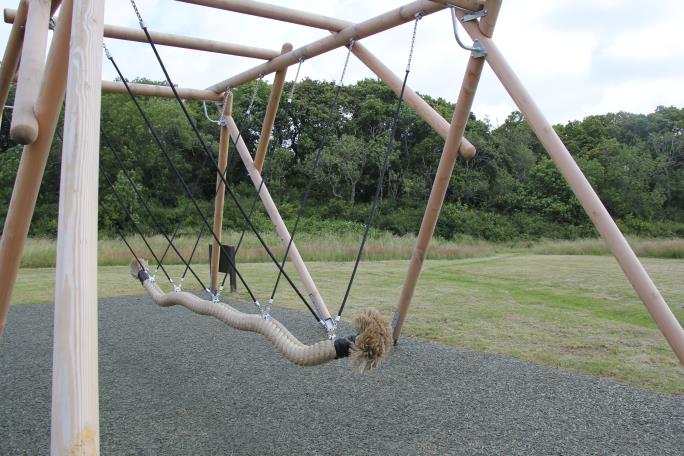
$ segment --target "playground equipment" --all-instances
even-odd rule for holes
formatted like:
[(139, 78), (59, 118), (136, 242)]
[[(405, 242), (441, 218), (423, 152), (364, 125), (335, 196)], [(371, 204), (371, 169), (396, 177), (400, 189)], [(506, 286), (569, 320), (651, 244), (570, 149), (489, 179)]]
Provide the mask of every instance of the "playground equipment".
[[(0, 335), (3, 329), (42, 175), (63, 102), (65, 107), (56, 273), (51, 444), (53, 454), (98, 454), (99, 448), (97, 355), (97, 175), (99, 147), (100, 93), (105, 92), (128, 93), (135, 102), (136, 95), (175, 98), (195, 131), (181, 98), (222, 102), (220, 158), (215, 161), (202, 142), (218, 182), (213, 224), (204, 218), (206, 228), (213, 238), (209, 301), (180, 291), (180, 283), (173, 293), (162, 293), (143, 261), (136, 256), (131, 270), (159, 306), (179, 304), (201, 314), (210, 314), (235, 327), (259, 332), (268, 337), (287, 358), (302, 364), (312, 364), (356, 352), (362, 364), (370, 368), (387, 355), (391, 340), (398, 340), (438, 218), (457, 156), (472, 157), (476, 151), (464, 136), (466, 123), (485, 61), (492, 68), (560, 170), (679, 359), (684, 365), (684, 331), (585, 177), (504, 58), (492, 38), (502, 0), (417, 0), (359, 24), (250, 0), (183, 0), (179, 1), (322, 29), (332, 34), (296, 49), (287, 43), (278, 51), (148, 31), (133, 1), (142, 30), (103, 25), (104, 0), (21, 0), (16, 11), (5, 10), (5, 21), (13, 23), (0, 70), (0, 97), (5, 105), (10, 84), (16, 75), (17, 84), (10, 136), (24, 148), (0, 244)], [(399, 95), (397, 110), (404, 101), (446, 141), (390, 331), (372, 312), (357, 322), (360, 335), (337, 339), (334, 331), (346, 299), (333, 319), (293, 242), (294, 232), (290, 233), (279, 215), (261, 175), (287, 68), (344, 46)], [(259, 237), (273, 262), (327, 332), (329, 339), (308, 348), (296, 340), (281, 324), (269, 317), (270, 302), (262, 306), (240, 277), (258, 309), (259, 315), (242, 314), (219, 301), (218, 256), (223, 247), (220, 236), (224, 194), (234, 201), (251, 229), (250, 214), (240, 206), (225, 177), (227, 151), (233, 141), (260, 198), (264, 203), (287, 251), (280, 262)], [(457, 42), (471, 52), (451, 122), (447, 122), (390, 70), (360, 42), (366, 37), (447, 9), (451, 12)], [(262, 63), (202, 90), (175, 87), (156, 50), (156, 44), (264, 59)], [(156, 86), (128, 83), (120, 72), (121, 82), (101, 81), (102, 37), (150, 43), (170, 85)], [(251, 158), (231, 113), (231, 91), (271, 73), (276, 74), (255, 157)], [(282, 266), (289, 254), (309, 297), (298, 291)], [(61, 5), (46, 63), (46, 38), (50, 17)], [(461, 26), (474, 42), (465, 45), (457, 32)], [(165, 147), (150, 123), (149, 127), (163, 154)], [(191, 195), (189, 187), (178, 173), (180, 185)], [(174, 248), (171, 236), (166, 235), (170, 248)], [(107, 58), (117, 67), (113, 58), (107, 51)], [(381, 185), (386, 164), (378, 179)], [(372, 224), (373, 208), (366, 227)], [(356, 265), (363, 251), (362, 241)]]

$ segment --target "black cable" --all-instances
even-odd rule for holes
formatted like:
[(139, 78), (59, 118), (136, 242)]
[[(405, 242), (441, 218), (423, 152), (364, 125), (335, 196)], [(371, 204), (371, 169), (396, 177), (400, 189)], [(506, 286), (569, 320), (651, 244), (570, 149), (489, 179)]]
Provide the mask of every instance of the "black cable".
[[(133, 94), (127, 81), (123, 76), (118, 66), (111, 55), (108, 55), (108, 58), (112, 63), (120, 78), (125, 86), (128, 93), (146, 124), (148, 128), (159, 148), (179, 180), (182, 186), (205, 224), (216, 240), (218, 241), (217, 237), (194, 197), (176, 166), (174, 164), (168, 152), (156, 132), (149, 119), (138, 102), (134, 94)], [(233, 263), (232, 265), (237, 274), (253, 301), (257, 302), (256, 298), (248, 285)], [(217, 169), (219, 168), (204, 144), (200, 136), (200, 140), (205, 148), (205, 152)], [(180, 104), (184, 107), (174, 88), (172, 87)], [(219, 169), (218, 173), (224, 181), (222, 174)], [(234, 194), (230, 192), (234, 199), (235, 200)], [(228, 186), (225, 187), (230, 190)], [(228, 260), (232, 263), (232, 260)]]
[(166, 270), (163, 266), (154, 252), (152, 248), (147, 241), (144, 235), (138, 226), (133, 217), (133, 216), (127, 206), (124, 204), (114, 186), (108, 175), (104, 171), (101, 163), (99, 167), (101, 173), (105, 178), (107, 182), (112, 190), (118, 203), (124, 210), (131, 221), (133, 225), (134, 229), (142, 239), (147, 248), (150, 252), (153, 257), (169, 281), (169, 282), (173, 282)]
[(384, 178), (389, 166), (390, 158), (397, 126), (404, 93), (409, 73), (409, 69), (407, 67), (399, 96), (390, 131), (390, 135), (385, 154), (383, 166), (379, 175), (375, 195), (367, 221), (365, 230), (352, 272), (344, 297), (337, 315), (341, 316), (347, 301), (361, 258), (378, 204), (381, 190), (384, 182)]
[[(141, 24), (141, 26), (166, 78), (167, 82), (172, 90), (176, 99), (204, 150), (214, 167), (217, 174), (224, 183), (228, 193), (251, 228), (271, 259), (279, 268), (293, 289), (317, 320), (320, 320), (316, 313), (311, 307), (304, 296), (294, 283), (287, 273), (286, 274), (256, 228), (248, 217), (231, 188), (230, 188), (217, 163), (209, 151), (185, 105), (181, 100), (151, 37), (146, 27)], [(183, 186), (188, 188), (177, 169), (164, 149), (170, 164), (178, 176)], [(214, 238), (219, 241), (205, 217), (203, 218)], [(122, 79), (132, 97), (133, 96), (123, 76)], [(248, 288), (243, 279), (241, 279), (246, 288)], [(198, 211), (201, 213), (201, 209), (197, 206)], [(236, 274), (240, 275), (236, 268)], [(193, 197), (193, 202), (196, 204)]]
[(115, 229), (122, 240), (127, 247), (134, 258), (138, 263), (143, 270), (145, 269), (144, 265), (128, 242), (125, 236), (122, 232), (120, 228), (120, 221), (115, 220), (110, 210), (103, 204), (100, 206), (108, 213), (110, 221), (111, 219)]
[[(189, 263), (187, 262), (168, 236), (165, 231), (152, 212), (145, 199), (140, 193), (135, 183), (123, 165), (123, 162), (121, 157), (115, 149), (110, 147), (110, 151), (113, 153), (114, 157), (118, 163), (119, 167), (123, 172), (137, 197), (141, 202), (150, 219), (151, 219), (164, 238), (166, 239), (170, 246), (197, 280), (203, 289), (207, 289), (199, 277), (191, 267)], [(117, 193), (116, 189), (112, 186), (115, 193)], [(170, 280), (172, 284), (174, 282)]]

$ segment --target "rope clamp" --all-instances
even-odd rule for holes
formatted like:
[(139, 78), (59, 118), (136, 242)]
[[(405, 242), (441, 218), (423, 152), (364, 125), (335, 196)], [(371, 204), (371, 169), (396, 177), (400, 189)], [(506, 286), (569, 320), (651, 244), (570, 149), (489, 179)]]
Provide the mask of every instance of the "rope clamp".
[(269, 320), (270, 318), (270, 312), (273, 301), (273, 299), (269, 299), (265, 306), (264, 305), (261, 311), (261, 315), (263, 320)]
[(337, 326), (336, 322), (331, 318), (327, 318), (329, 319), (319, 321), (321, 322), (321, 323), (325, 328), (328, 334), (328, 339), (333, 341), (336, 337), (335, 333)]

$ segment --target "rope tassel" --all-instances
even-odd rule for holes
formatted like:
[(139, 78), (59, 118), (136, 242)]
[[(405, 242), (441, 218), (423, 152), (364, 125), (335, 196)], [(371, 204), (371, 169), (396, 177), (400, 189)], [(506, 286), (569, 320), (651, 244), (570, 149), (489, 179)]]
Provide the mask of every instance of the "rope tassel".
[(132, 260), (130, 272), (132, 276), (140, 280), (143, 286), (154, 302), (162, 307), (181, 305), (198, 314), (212, 316), (238, 330), (255, 332), (264, 335), (286, 359), (295, 364), (303, 366), (319, 365), (335, 359), (350, 356), (351, 367), (362, 372), (377, 368), (387, 357), (393, 342), (390, 324), (376, 310), (368, 309), (354, 319), (353, 323), (358, 334), (332, 340), (326, 340), (310, 345), (304, 344), (291, 334), (283, 324), (272, 318), (262, 319), (260, 315), (243, 313), (225, 303), (208, 301), (186, 292), (164, 293), (150, 276), (145, 260)]

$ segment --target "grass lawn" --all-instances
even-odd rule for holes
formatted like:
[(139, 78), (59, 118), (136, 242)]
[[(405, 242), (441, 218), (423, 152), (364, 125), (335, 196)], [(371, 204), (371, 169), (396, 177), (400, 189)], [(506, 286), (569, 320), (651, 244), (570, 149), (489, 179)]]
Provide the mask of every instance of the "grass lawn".
[[(453, 346), (504, 354), (573, 371), (593, 374), (655, 390), (684, 394), (684, 370), (612, 257), (581, 255), (539, 255), (510, 253), (481, 258), (427, 261), (404, 327), (404, 334), (441, 342)], [(404, 260), (362, 262), (345, 314), (346, 318), (369, 305), (378, 308), (390, 318), (401, 288), (408, 262)], [(647, 258), (642, 261), (680, 322), (684, 321), (684, 260)], [(53, 302), (54, 268), (25, 268), (20, 271), (13, 299), (14, 304)], [(319, 262), (308, 263), (312, 274), (331, 311), (335, 312), (342, 298), (352, 265), (348, 262)], [(105, 297), (143, 293), (139, 283), (128, 275), (128, 266), (100, 266), (99, 271), (99, 296)], [(244, 263), (239, 268), (260, 300), (267, 301), (276, 274), (276, 268), (270, 263)], [(283, 280), (274, 305), (304, 309)], [(196, 268), (203, 281), (209, 274), (205, 264)], [(197, 283), (188, 276), (185, 289), (199, 289)], [(169, 266), (170, 272), (177, 277), (182, 271), (181, 266)], [(166, 284), (165, 278), (159, 273), (159, 283)], [(243, 291), (236, 297), (247, 299)]]

